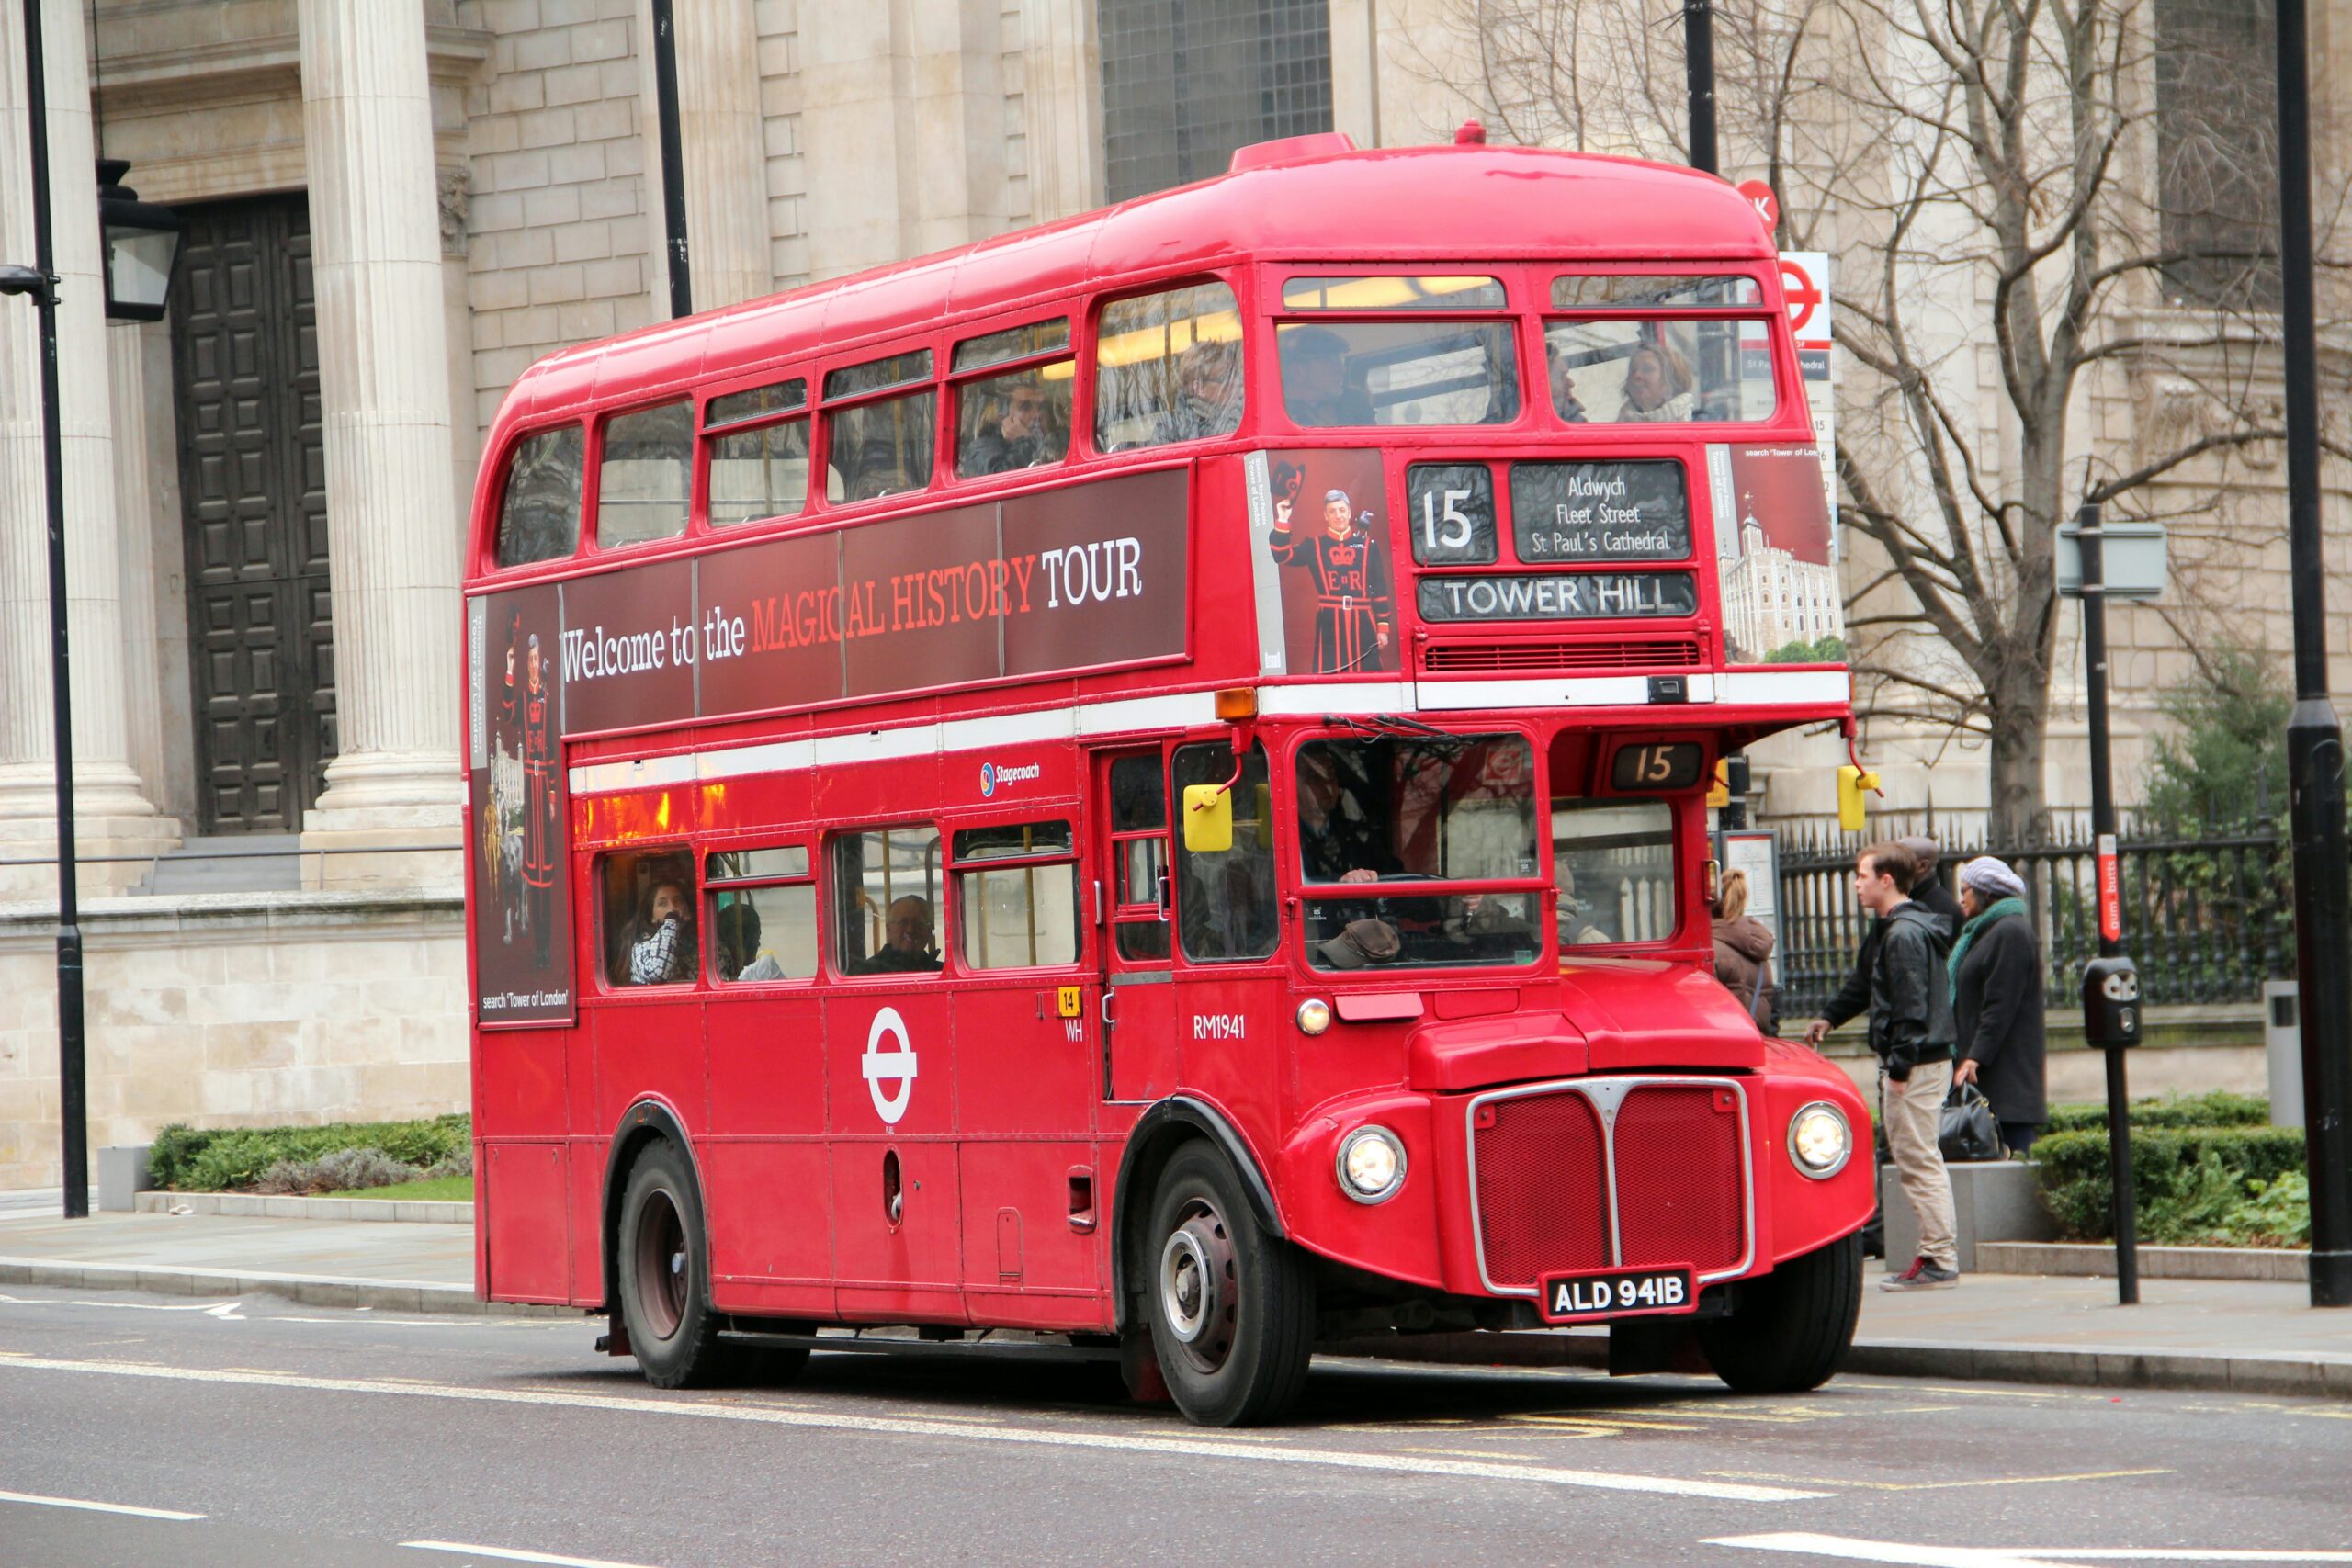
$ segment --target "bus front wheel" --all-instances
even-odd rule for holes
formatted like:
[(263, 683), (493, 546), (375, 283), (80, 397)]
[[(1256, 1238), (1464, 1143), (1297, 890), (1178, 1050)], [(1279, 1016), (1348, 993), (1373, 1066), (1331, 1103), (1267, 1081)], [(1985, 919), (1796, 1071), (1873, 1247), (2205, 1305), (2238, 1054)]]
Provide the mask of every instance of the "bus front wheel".
[(710, 1305), (708, 1254), (699, 1203), (684, 1157), (674, 1145), (664, 1140), (647, 1146), (630, 1168), (620, 1209), (615, 1252), (619, 1303), (630, 1348), (649, 1382), (662, 1388), (703, 1386), (718, 1380), (724, 1348), (718, 1337), (718, 1317)]
[(1278, 1419), (1295, 1404), (1303, 1392), (1311, 1350), (1315, 1312), (1313, 1281), (1300, 1255), (1258, 1223), (1229, 1162), (1205, 1143), (1191, 1143), (1173, 1155), (1160, 1179), (1143, 1258), (1145, 1295), (1158, 1360), (1170, 1393), (1187, 1417), (1202, 1426), (1253, 1426)]
[(1860, 1308), (1862, 1277), (1861, 1242), (1858, 1233), (1782, 1263), (1764, 1278), (1741, 1284), (1738, 1303), (1729, 1314), (1698, 1323), (1699, 1343), (1709, 1367), (1731, 1388), (1746, 1393), (1789, 1393), (1815, 1389), (1832, 1377), (1853, 1338)]

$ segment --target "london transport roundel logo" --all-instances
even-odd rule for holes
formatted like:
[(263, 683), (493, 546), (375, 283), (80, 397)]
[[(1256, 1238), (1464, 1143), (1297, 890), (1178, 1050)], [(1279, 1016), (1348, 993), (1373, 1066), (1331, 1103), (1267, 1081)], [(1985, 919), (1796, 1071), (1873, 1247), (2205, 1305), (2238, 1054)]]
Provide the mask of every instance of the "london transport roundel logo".
[(991, 762), (983, 762), (980, 767), (980, 791), (984, 797), (991, 796), (996, 784), (996, 772)]
[[(908, 1111), (919, 1066), (904, 1021), (894, 1008), (885, 1007), (877, 1011), (870, 1027), (867, 1044), (861, 1066), (876, 1111), (886, 1125), (895, 1126)], [(896, 1050), (883, 1051), (881, 1043), (887, 1038), (895, 1042)]]

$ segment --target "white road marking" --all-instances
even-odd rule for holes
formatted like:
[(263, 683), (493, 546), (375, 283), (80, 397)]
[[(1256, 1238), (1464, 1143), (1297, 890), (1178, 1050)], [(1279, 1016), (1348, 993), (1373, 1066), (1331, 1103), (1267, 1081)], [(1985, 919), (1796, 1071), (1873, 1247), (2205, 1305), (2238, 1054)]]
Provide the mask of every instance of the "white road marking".
[(40, 1506), (173, 1521), (193, 1521), (206, 1518), (203, 1514), (10, 1492), (0, 1492), (0, 1502)]
[(652, 1396), (620, 1396), (461, 1386), (428, 1386), (361, 1379), (341, 1379), (256, 1371), (231, 1371), (29, 1357), (0, 1352), (0, 1371), (24, 1370), (312, 1391), (610, 1411), (627, 1414), (734, 1421), (812, 1429), (924, 1437), (1004, 1444), (1216, 1459), (1391, 1473), (1504, 1481), (1739, 1502), (1791, 1502), (1833, 1495), (1828, 1492), (1555, 1467), (1466, 1461), (1274, 1446), (1255, 1447), (1227, 1440), (1063, 1430), (1046, 1431), (809, 1410), (702, 1403)]
[(1798, 1553), (1874, 1563), (1909, 1565), (1913, 1568), (2066, 1568), (2066, 1564), (2093, 1561), (2208, 1562), (2222, 1563), (2352, 1563), (2352, 1551), (2212, 1549), (2075, 1549), (2053, 1547), (1983, 1548), (1888, 1542), (1808, 1533), (1788, 1532), (1708, 1540), (1707, 1544)]
[(66, 1306), (111, 1310), (175, 1313), (193, 1313), (222, 1317), (232, 1317), (241, 1303), (239, 1299), (212, 1303), (196, 1303), (169, 1304), (52, 1299), (20, 1298), (0, 1293), (0, 1304), (50, 1307)]
[(555, 1565), (559, 1568), (641, 1568), (638, 1565), (626, 1564), (609, 1561), (472, 1544), (424, 1540), (400, 1542), (404, 1548), (467, 1554), (534, 1563)]

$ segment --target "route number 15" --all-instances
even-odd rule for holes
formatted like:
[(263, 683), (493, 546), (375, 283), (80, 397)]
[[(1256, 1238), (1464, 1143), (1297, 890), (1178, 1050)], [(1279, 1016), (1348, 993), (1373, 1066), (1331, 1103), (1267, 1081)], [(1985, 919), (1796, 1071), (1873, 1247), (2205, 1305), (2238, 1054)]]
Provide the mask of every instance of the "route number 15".
[(1498, 559), (1493, 480), (1490, 469), (1480, 464), (1411, 465), (1408, 470), (1407, 516), (1415, 563), (1422, 565), (1491, 564)]
[(1690, 787), (1699, 777), (1702, 748), (1696, 741), (1623, 746), (1615, 753), (1611, 773), (1612, 787), (1622, 791), (1673, 790)]

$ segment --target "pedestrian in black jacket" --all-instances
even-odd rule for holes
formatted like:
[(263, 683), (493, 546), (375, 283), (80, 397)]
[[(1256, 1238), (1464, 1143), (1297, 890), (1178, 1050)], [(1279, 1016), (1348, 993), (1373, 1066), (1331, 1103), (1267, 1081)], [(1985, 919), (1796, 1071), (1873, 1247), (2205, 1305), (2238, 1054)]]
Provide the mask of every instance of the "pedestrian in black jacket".
[(1964, 919), (1953, 889), (1939, 874), (1940, 851), (1934, 838), (1915, 835), (1899, 840), (1899, 844), (1912, 854), (1917, 870), (1910, 892), (1912, 900), (1924, 906), (1931, 912), (1946, 919), (1952, 932), (1957, 934)]
[[(1858, 901), (1876, 918), (1867, 940), (1869, 1042), (1884, 1072), (1881, 1111), (1905, 1195), (1917, 1220), (1919, 1252), (1907, 1269), (1883, 1280), (1881, 1288), (1895, 1291), (1948, 1287), (1957, 1282), (1956, 1222), (1949, 1179), (1939, 1146), (1939, 1115), (1951, 1081), (1954, 1031), (1946, 961), (1952, 932), (1948, 922), (1908, 897), (1916, 863), (1902, 845), (1880, 842), (1860, 852), (1852, 882)], [(1848, 1001), (1851, 982), (1825, 1016), (1808, 1028), (1810, 1044), (1854, 1012)]]
[(1959, 903), (1967, 918), (1950, 957), (1957, 1043), (1962, 1057), (1954, 1072), (1955, 1083), (1977, 1082), (1992, 1105), (2005, 1147), (2020, 1156), (2027, 1154), (2046, 1120), (2044, 970), (2024, 900), (2025, 885), (2010, 867), (1993, 857), (1979, 857), (1962, 868)]

